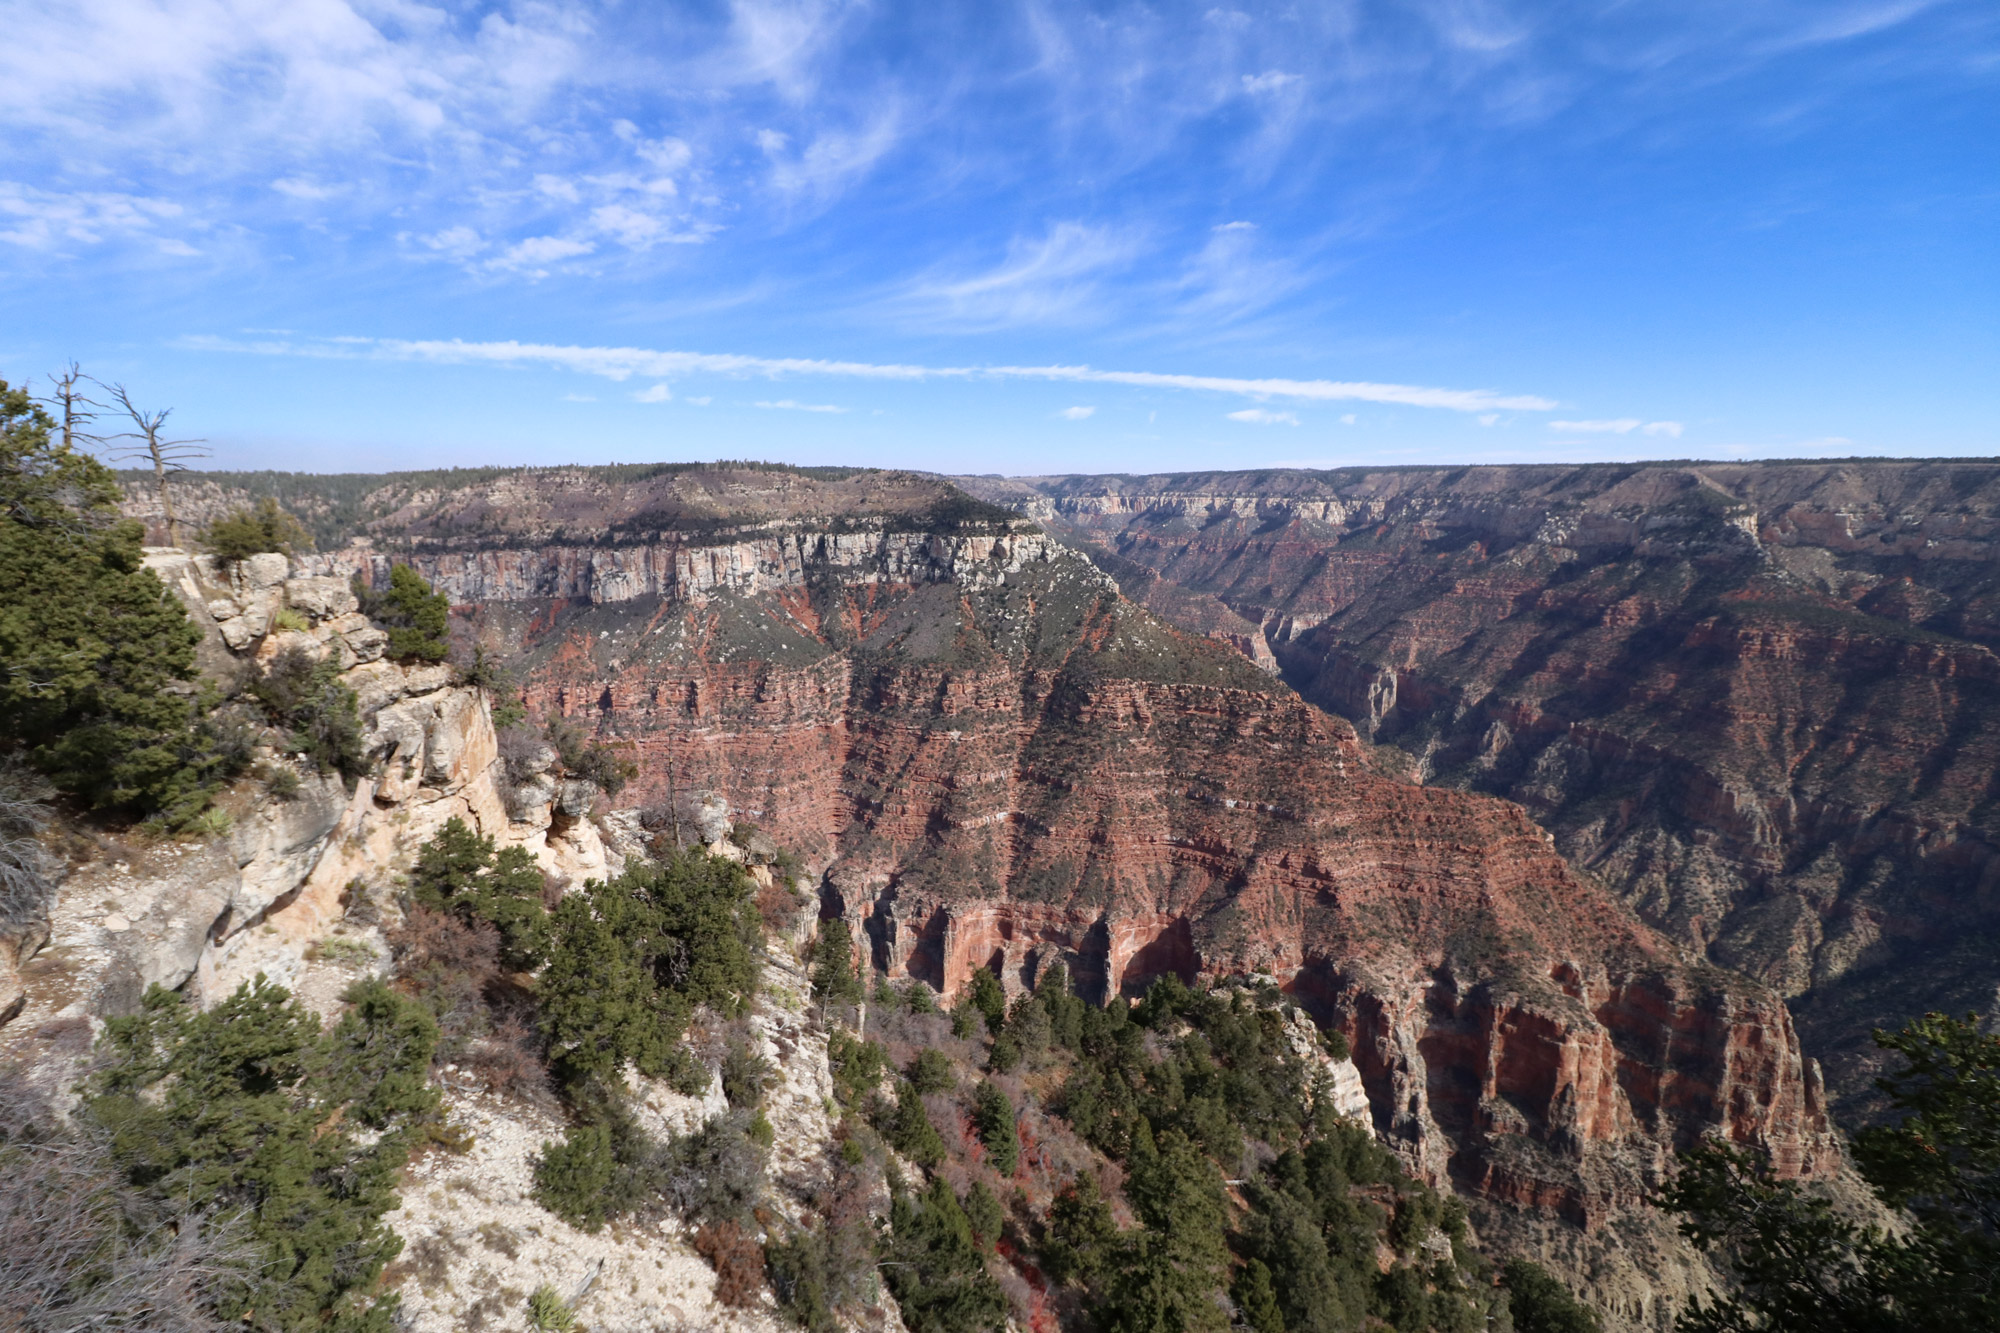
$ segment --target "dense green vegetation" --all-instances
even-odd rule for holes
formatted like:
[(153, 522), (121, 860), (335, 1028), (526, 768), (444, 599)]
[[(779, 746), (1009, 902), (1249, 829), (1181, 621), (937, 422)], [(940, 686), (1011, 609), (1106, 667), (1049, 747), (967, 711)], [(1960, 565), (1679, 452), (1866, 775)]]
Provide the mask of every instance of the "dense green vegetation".
[(274, 498), (264, 497), (253, 507), (239, 510), (210, 524), (200, 535), (200, 543), (225, 567), (233, 567), (253, 555), (264, 553), (281, 553), (289, 556), (297, 550), (310, 549), (313, 540), (296, 518), (282, 509)]
[(177, 995), (154, 987), (137, 1016), (111, 1019), (104, 1038), (105, 1059), (84, 1103), (91, 1121), (107, 1134), (111, 1156), (148, 1223), (199, 1227), (205, 1218), (239, 1213), (257, 1262), (216, 1282), (215, 1313), (258, 1329), (368, 1333), (392, 1329), (396, 1298), (377, 1293), (376, 1280), (402, 1243), (379, 1219), (395, 1204), (394, 1183), (415, 1141), (437, 1117), (437, 1096), (425, 1081), (437, 1030), (424, 1010), (375, 981), (359, 982), (347, 995), (351, 1009), (330, 1031), (283, 990), (259, 978), (208, 1012), (196, 1012)]
[(1910, 1224), (1900, 1235), (1856, 1223), (1798, 1183), (1774, 1178), (1767, 1163), (1749, 1153), (1711, 1142), (1683, 1156), (1681, 1173), (1661, 1202), (1683, 1218), (1680, 1230), (1699, 1247), (1717, 1252), (1738, 1279), (1736, 1291), (1707, 1305), (1697, 1302), (1678, 1320), (1681, 1333), (1886, 1333), (1890, 1330), (2000, 1328), (2000, 1037), (1982, 1033), (1975, 1015), (1960, 1021), (1933, 1012), (1896, 1034), (1876, 1032), (1877, 1043), (1905, 1057), (1904, 1067), (1878, 1082), (1902, 1120), (1864, 1130), (1855, 1137), (1855, 1162), (1884, 1205), (1899, 1210)]
[(451, 912), (469, 925), (482, 922), (498, 931), (501, 961), (509, 970), (530, 971), (542, 964), (548, 941), (548, 915), (544, 907), (545, 876), (524, 847), (496, 848), (493, 837), (479, 835), (455, 816), (421, 849), (409, 880), (412, 900), (429, 909)]
[[(1504, 1325), (1510, 1298), (1523, 1313), (1522, 1329), (1595, 1330), (1590, 1314), (1540, 1270), (1516, 1267), (1505, 1290), (1472, 1249), (1459, 1205), (1407, 1176), (1367, 1127), (1332, 1115), (1289, 1044), (1276, 988), (1194, 991), (1170, 977), (1158, 981), (1140, 1003), (1094, 1007), (1072, 995), (1059, 964), (1011, 1007), (993, 976), (976, 972), (952, 1016), (933, 1015), (920, 985), (883, 1011), (891, 990), (879, 986), (869, 1020), (877, 1041), (835, 1030), (829, 1048), (851, 1160), (880, 1160), (894, 1199), (881, 1272), (911, 1327), (927, 1333), (972, 1333), (1030, 1319), (1033, 1293), (1007, 1283), (1024, 1262), (1050, 1283), (1045, 1299), (1065, 1325), (1111, 1333), (1222, 1329), (1239, 1322), (1264, 1333), (1359, 1330), (1477, 1330)], [(780, 1296), (804, 1327), (825, 1328), (824, 1287), (801, 1286), (811, 1299)], [(924, 1185), (902, 1185), (889, 1150), (928, 1174)], [(1108, 1192), (1097, 1167), (1054, 1168), (1052, 1162), (1102, 1161), (1119, 1188)], [(1585, 1323), (1534, 1322), (1538, 1310), (1573, 1313)], [(811, 1237), (784, 1237), (788, 1255)], [(993, 1248), (1004, 1243), (1015, 1259), (1002, 1264)], [(906, 1076), (882, 1087), (898, 1060)]]
[(198, 636), (181, 604), (141, 562), (141, 528), (116, 516), (117, 490), (112, 474), (96, 461), (51, 442), (51, 419), (23, 392), (0, 383), (0, 586), (8, 590), (0, 602), (0, 748), (16, 750), (60, 787), (98, 808), (161, 816), (176, 826), (200, 813), (220, 772), (213, 744), (201, 727), (194, 652)]
[(356, 577), (353, 585), (362, 612), (388, 632), (387, 656), (402, 662), (443, 662), (450, 656), (448, 599), (437, 592), (410, 565), (393, 565), (387, 587), (377, 591)]
[(856, 965), (855, 951), (848, 925), (843, 919), (835, 918), (821, 923), (812, 947), (811, 979), (814, 997), (824, 1005), (852, 1005), (862, 1002), (863, 992)]
[(268, 721), (287, 732), (286, 748), (304, 759), (318, 772), (338, 771), (351, 784), (365, 773), (368, 765), (355, 692), (340, 682), (337, 661), (317, 658), (295, 646), (280, 653), (263, 672), (247, 671), (243, 682), (244, 692), (261, 706)]
[(698, 1175), (737, 1203), (679, 1200), (680, 1215), (716, 1223), (739, 1220), (771, 1131), (755, 1104), (762, 1080), (740, 1065), (734, 1073), (738, 1096), (748, 1103), (692, 1140), (662, 1148), (643, 1139), (623, 1103), (622, 1071), (629, 1065), (690, 1095), (706, 1089), (710, 1076), (681, 1039), (697, 1007), (728, 1019), (745, 1010), (757, 984), (762, 924), (752, 899), (752, 883), (739, 865), (696, 851), (633, 867), (608, 884), (594, 881), (564, 897), (548, 921), (547, 963), (536, 982), (535, 995), (551, 1066), (567, 1092), (577, 1122), (564, 1143), (547, 1149), (538, 1176), (538, 1197), (553, 1210), (587, 1227), (645, 1207), (662, 1195), (661, 1181)]

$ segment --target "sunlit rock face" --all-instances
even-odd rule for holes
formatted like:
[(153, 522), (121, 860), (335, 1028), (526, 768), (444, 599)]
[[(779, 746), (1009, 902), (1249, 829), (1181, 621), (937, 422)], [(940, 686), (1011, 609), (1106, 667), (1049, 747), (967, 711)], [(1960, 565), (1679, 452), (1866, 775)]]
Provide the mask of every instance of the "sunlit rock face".
[(1810, 1049), (1825, 1056), (1833, 1089), (1862, 1111), (1879, 1056), (1868, 1034), (1926, 1009), (1990, 1009), (2000, 982), (2000, 818), (1992, 776), (2000, 762), (2000, 474), (1992, 462), (1853, 462), (1515, 467), (965, 480), (973, 491), (1013, 505), (1091, 555), (1128, 593), (1177, 623), (1223, 639), (1253, 633), (1294, 689), (1404, 756), (1412, 778), (1517, 800), (1556, 836), (1558, 847), (1675, 940), (1794, 999)]
[(1827, 1171), (1837, 1161), (1819, 1085), (1781, 1000), (1765, 985), (1682, 962), (1676, 949), (1592, 879), (1577, 875), (1518, 804), (1408, 782), (1346, 722), (1301, 699), (1215, 627), (1181, 630), (1122, 595), (1111, 577), (1022, 517), (976, 504), (937, 480), (904, 474), (779, 472), (720, 467), (635, 475), (561, 469), (382, 500), (359, 542), (315, 558), (315, 574), (382, 576), (392, 558), (409, 560), (450, 594), (469, 634), (518, 658), (532, 710), (568, 717), (639, 762), (621, 806), (713, 799), (771, 832), (821, 878), (824, 908), (852, 920), (880, 970), (955, 994), (976, 968), (994, 969), (1014, 992), (1060, 960), (1085, 995), (1135, 994), (1159, 976), (1269, 975), (1347, 1040), (1375, 1127), (1434, 1180), (1594, 1226), (1655, 1187), (1673, 1149), (1708, 1131), (1770, 1146), (1786, 1173)]

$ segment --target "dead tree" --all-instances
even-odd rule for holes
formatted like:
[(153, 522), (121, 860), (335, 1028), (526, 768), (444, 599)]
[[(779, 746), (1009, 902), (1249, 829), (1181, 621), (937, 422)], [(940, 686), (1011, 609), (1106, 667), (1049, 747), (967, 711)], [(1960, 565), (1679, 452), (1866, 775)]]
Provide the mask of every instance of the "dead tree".
[(89, 397), (84, 388), (85, 384), (103, 388), (99, 382), (81, 372), (79, 364), (72, 359), (59, 373), (51, 376), (52, 391), (40, 400), (54, 411), (57, 416), (62, 448), (66, 453), (79, 445), (105, 445), (106, 439), (88, 428), (106, 405)]
[(177, 547), (181, 544), (168, 483), (168, 476), (186, 471), (188, 460), (209, 455), (211, 451), (202, 447), (204, 440), (194, 438), (174, 440), (162, 438), (163, 426), (172, 409), (164, 409), (148, 413), (135, 406), (123, 384), (111, 385), (111, 391), (119, 406), (139, 429), (112, 438), (134, 442), (118, 449), (113, 456), (150, 465), (153, 472), (170, 544)]

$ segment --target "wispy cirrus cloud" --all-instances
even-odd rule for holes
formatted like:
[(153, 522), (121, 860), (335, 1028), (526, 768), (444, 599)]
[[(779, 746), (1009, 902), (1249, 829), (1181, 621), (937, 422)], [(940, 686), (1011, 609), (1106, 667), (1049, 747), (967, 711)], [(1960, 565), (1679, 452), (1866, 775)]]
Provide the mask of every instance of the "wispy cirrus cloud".
[(636, 375), (663, 380), (697, 374), (753, 378), (818, 377), (911, 382), (978, 379), (1100, 384), (1318, 402), (1361, 401), (1462, 412), (1553, 410), (1558, 404), (1544, 397), (1484, 390), (1320, 379), (1256, 378), (1094, 368), (1086, 365), (1024, 365), (936, 366), (615, 347), (454, 340), (409, 340), (344, 337), (309, 341), (279, 340), (246, 341), (193, 335), (180, 341), (189, 349), (272, 355), (377, 359), (434, 363), (554, 367), (621, 381)]
[(1256, 425), (1282, 425), (1297, 426), (1301, 424), (1297, 415), (1293, 412), (1268, 410), (1259, 408), (1249, 408), (1226, 414), (1229, 420)]
[(788, 399), (771, 401), (758, 401), (754, 404), (757, 408), (771, 410), (782, 410), (824, 414), (845, 414), (851, 411), (847, 407), (829, 404), (816, 404), (804, 403)]
[(186, 230), (185, 210), (172, 200), (109, 191), (53, 192), (0, 181), (0, 242), (41, 250), (94, 245), (114, 236), (141, 239), (164, 253), (190, 256), (197, 251), (178, 233)]
[(1137, 233), (1104, 225), (1065, 220), (1050, 226), (1037, 235), (1013, 237), (1001, 262), (973, 269), (936, 268), (894, 292), (885, 304), (908, 320), (964, 332), (1086, 320), (1107, 313), (1101, 294), (1104, 281), (1130, 266), (1144, 246)]
[(1568, 434), (1623, 435), (1638, 431), (1648, 436), (1678, 438), (1685, 430), (1682, 422), (1667, 420), (1644, 422), (1638, 418), (1552, 420), (1547, 424), (1551, 430)]

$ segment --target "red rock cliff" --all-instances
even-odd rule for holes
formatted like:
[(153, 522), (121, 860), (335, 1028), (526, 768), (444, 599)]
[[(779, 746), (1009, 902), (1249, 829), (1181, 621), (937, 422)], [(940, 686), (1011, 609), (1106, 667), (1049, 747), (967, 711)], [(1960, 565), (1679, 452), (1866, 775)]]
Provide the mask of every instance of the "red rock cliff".
[(1836, 1090), (1864, 1098), (1878, 1055), (1868, 1034), (1923, 1010), (1990, 1006), (2000, 980), (2000, 657), (2000, 466), (1942, 461), (1433, 469), (967, 481), (1027, 511), (1091, 553), (1125, 588), (1182, 625), (1232, 641), (1254, 631), (1267, 661), (1306, 697), (1408, 755), (1413, 777), (1518, 800), (1583, 864), (1670, 936), (1795, 998), (1812, 1049), (1827, 1056)]
[(623, 488), (580, 470), (419, 497), (377, 521), (367, 544), (322, 559), (328, 567), (382, 570), (393, 548), (450, 592), (475, 634), (521, 653), (532, 708), (577, 719), (638, 755), (642, 774), (624, 802), (713, 789), (825, 870), (827, 903), (863, 928), (879, 968), (954, 992), (976, 968), (992, 967), (1017, 986), (1060, 957), (1086, 992), (1135, 992), (1155, 977), (1267, 971), (1351, 1038), (1378, 1127), (1434, 1178), (1592, 1223), (1639, 1200), (1675, 1147), (1709, 1131), (1768, 1146), (1785, 1171), (1823, 1171), (1836, 1160), (1821, 1093), (1781, 1000), (1754, 982), (1694, 966), (1594, 881), (1574, 873), (1518, 805), (1387, 777), (1349, 724), (1311, 706), (1228, 647), (1175, 629), (1120, 595), (1104, 574), (1005, 513), (958, 508), (937, 482), (860, 473), (826, 485), (709, 469)]

